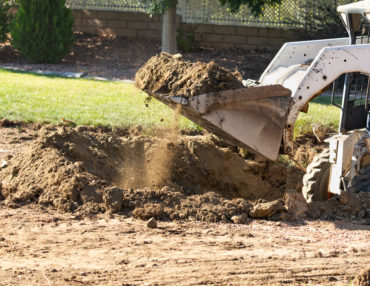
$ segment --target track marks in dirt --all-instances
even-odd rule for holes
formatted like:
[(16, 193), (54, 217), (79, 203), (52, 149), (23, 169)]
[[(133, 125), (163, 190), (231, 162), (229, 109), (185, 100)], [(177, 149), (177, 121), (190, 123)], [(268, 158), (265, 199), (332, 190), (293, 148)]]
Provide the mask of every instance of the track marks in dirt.
[(148, 229), (142, 221), (115, 215), (111, 218), (103, 214), (93, 219), (77, 220), (69, 214), (54, 214), (35, 205), (30, 205), (17, 209), (0, 208), (0, 226), (2, 230), (0, 237), (0, 273), (3, 285), (24, 285), (24, 281), (30, 281), (29, 285), (47, 285), (43, 272), (53, 285), (77, 285), (82, 283), (97, 285), (117, 285), (123, 281), (129, 285), (155, 284), (164, 285), (200, 285), (205, 284), (220, 285), (231, 284), (266, 285), (297, 284), (326, 285), (342, 285), (351, 282), (365, 265), (370, 263), (369, 225), (361, 225), (358, 221), (346, 222), (313, 222), (307, 221), (300, 224), (290, 224), (278, 222), (254, 221), (247, 225), (238, 225), (195, 222), (160, 222), (158, 229)]

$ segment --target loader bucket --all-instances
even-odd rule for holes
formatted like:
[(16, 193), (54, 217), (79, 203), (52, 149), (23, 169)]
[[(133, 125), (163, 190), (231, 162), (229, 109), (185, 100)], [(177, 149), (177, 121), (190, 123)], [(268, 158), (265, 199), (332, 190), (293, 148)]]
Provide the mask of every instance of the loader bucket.
[(149, 94), (170, 107), (174, 109), (181, 103), (181, 114), (233, 145), (241, 147), (275, 161), (276, 161), (281, 144), (282, 136), (291, 99), (291, 91), (279, 85), (270, 85), (268, 86), (263, 86), (244, 88), (213, 93), (204, 94), (187, 99), (183, 97), (171, 97), (167, 95), (155, 93), (145, 90)]

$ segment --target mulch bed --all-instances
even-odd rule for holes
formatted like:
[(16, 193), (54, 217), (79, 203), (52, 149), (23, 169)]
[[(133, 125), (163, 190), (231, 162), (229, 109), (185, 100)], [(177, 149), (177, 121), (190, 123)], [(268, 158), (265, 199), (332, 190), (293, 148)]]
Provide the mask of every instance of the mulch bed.
[[(33, 64), (29, 62), (21, 55), (11, 47), (9, 43), (0, 45), (0, 65), (3, 65), (20, 68), (56, 71), (81, 72), (87, 72), (89, 76), (96, 76), (120, 79), (134, 79), (136, 73), (141, 66), (151, 57), (160, 52), (162, 44), (158, 41), (145, 39), (131, 39), (123, 37), (105, 37), (97, 36), (81, 33), (75, 33), (76, 40), (74, 44), (71, 48), (71, 52), (58, 64), (51, 65), (43, 64)], [(275, 54), (269, 52), (222, 49), (211, 49), (203, 48), (196, 52), (191, 52), (183, 54), (184, 59), (194, 62), (200, 61), (205, 62), (213, 61), (221, 66), (231, 70), (237, 70), (246, 78), (258, 79)]]

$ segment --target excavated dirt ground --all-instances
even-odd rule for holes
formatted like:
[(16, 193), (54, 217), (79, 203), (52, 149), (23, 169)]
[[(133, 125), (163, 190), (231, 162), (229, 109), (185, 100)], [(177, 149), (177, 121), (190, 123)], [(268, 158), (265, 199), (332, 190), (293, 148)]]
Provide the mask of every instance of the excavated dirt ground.
[(249, 201), (259, 199), (270, 201), (283, 198), (284, 177), (279, 179), (270, 172), (275, 168), (266, 164), (246, 160), (220, 142), (217, 138), (211, 135), (185, 136), (158, 138), (143, 135), (129, 136), (120, 136), (113, 132), (81, 126), (74, 128), (66, 126), (34, 126), (2, 129), (3, 138), (13, 138), (3, 149), (0, 159), (3, 165), (0, 171), (0, 194), (8, 206), (15, 206), (34, 202), (64, 211), (81, 212), (111, 211), (133, 212), (134, 216), (145, 219), (153, 216), (159, 219), (186, 219), (191, 218), (210, 221), (230, 221), (231, 216), (249, 212), (251, 205)]
[[(342, 195), (323, 202), (306, 205), (300, 194), (302, 170), (281, 160), (275, 163), (245, 159), (240, 150), (227, 145), (211, 134), (181, 135), (173, 131), (162, 131), (161, 137), (151, 137), (141, 134), (132, 135), (129, 131), (81, 126), (27, 125), (2, 120), (1, 136), (0, 147), (0, 198), (7, 206), (14, 207), (36, 202), (41, 205), (63, 211), (76, 213), (82, 216), (95, 214), (101, 212), (121, 212), (144, 220), (153, 217), (160, 220), (170, 220), (189, 219), (213, 222), (232, 222), (245, 223), (251, 218), (270, 218), (276, 220), (296, 219), (305, 216), (313, 218), (353, 218), (366, 219), (370, 218), (370, 194), (363, 193)], [(303, 147), (314, 143), (308, 137), (299, 140)], [(308, 153), (304, 160), (310, 160), (315, 153)], [(302, 214), (295, 209), (306, 210)], [(300, 155), (295, 159), (299, 161)]]
[(256, 220), (244, 225), (184, 221), (160, 222), (157, 229), (150, 229), (141, 221), (118, 214), (97, 216), (91, 219), (87, 218), (80, 219), (69, 213), (60, 213), (32, 204), (16, 209), (7, 208), (0, 201), (0, 285), (74, 285), (248, 285), (368, 285), (369, 278), (363, 275), (370, 264), (369, 225), (363, 225), (358, 221), (307, 221), (299, 223), (291, 223)]
[[(279, 285), (283, 284), (340, 285), (366, 280), (366, 275), (355, 277), (370, 264), (370, 231), (370, 196), (364, 193), (343, 195), (321, 203), (306, 205), (299, 192), (303, 172), (283, 159), (275, 163), (259, 162), (247, 159), (249, 155), (225, 144), (211, 134), (181, 135), (171, 130), (158, 138), (132, 131), (80, 126), (29, 125), (1, 120), (0, 125), (0, 223), (2, 231), (0, 238), (0, 285), (144, 285), (173, 285), (218, 284)], [(147, 229), (145, 220), (152, 217), (158, 218), (159, 228)], [(307, 146), (313, 144), (307, 136), (300, 143)]]
[(135, 79), (135, 83), (137, 87), (143, 90), (149, 90), (156, 93), (165, 94), (175, 96), (183, 96), (187, 98), (206, 93), (241, 88), (243, 87), (241, 74), (238, 71), (232, 72), (212, 62), (207, 63), (199, 62), (194, 63), (182, 60), (180, 55), (173, 56), (165, 53), (160, 53), (149, 60), (137, 73)]

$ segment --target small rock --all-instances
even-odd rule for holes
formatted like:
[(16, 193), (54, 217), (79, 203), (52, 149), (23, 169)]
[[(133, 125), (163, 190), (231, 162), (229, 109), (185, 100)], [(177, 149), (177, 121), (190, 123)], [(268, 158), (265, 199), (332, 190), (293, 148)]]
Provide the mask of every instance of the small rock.
[(166, 193), (174, 192), (174, 189), (169, 186), (164, 186), (161, 190), (161, 192)]
[(174, 59), (182, 59), (182, 55), (179, 53), (175, 54), (172, 56)]
[(8, 164), (8, 162), (7, 161), (3, 161), (0, 166), (0, 168), (5, 168)]
[(244, 213), (240, 215), (235, 215), (230, 219), (236, 224), (244, 224), (248, 222), (248, 218), (247, 214)]
[(264, 203), (260, 203), (254, 206), (250, 212), (249, 215), (253, 218), (268, 218), (284, 210), (284, 208), (283, 204), (281, 200), (275, 200), (275, 201)]
[(154, 218), (150, 218), (147, 223), (147, 227), (150, 228), (157, 228), (157, 220)]
[(111, 209), (113, 212), (117, 212), (118, 211), (122, 208), (123, 200), (123, 190), (119, 188), (114, 187), (110, 187), (105, 190), (103, 194), (103, 199), (107, 207)]

